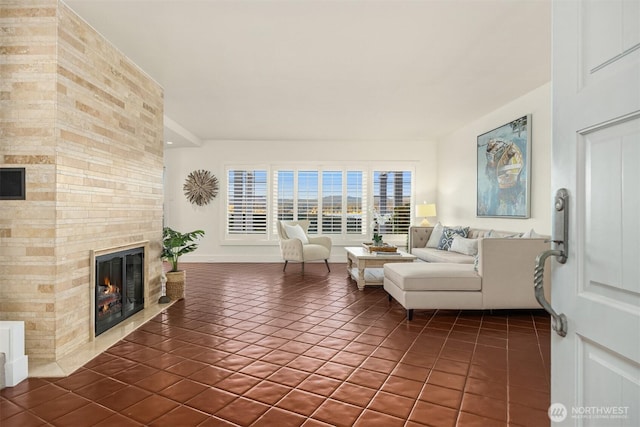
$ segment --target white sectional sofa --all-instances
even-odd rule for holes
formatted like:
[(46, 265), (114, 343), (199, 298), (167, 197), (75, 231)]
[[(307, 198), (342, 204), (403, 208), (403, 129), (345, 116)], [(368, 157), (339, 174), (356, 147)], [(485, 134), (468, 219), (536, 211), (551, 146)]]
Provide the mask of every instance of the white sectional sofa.
[[(477, 265), (474, 266), (475, 256), (428, 247), (426, 246), (434, 227), (410, 227), (409, 251), (418, 257), (422, 262), (399, 264), (384, 264), (384, 289), (388, 292), (390, 300), (394, 297), (407, 311), (408, 320), (412, 319), (414, 309), (520, 309), (541, 308), (534, 296), (533, 274), (536, 256), (551, 247), (546, 236), (531, 238), (521, 238), (519, 233), (477, 229), (470, 229), (468, 237), (477, 241)], [(548, 275), (545, 275), (545, 294), (549, 300)], [(491, 238), (485, 237), (490, 232)]]

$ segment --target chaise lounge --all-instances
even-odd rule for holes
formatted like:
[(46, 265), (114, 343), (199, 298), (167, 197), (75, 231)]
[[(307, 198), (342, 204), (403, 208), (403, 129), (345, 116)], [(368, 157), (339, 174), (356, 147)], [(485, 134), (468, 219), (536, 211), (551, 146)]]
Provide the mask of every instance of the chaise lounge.
[[(408, 320), (412, 320), (414, 309), (522, 309), (541, 308), (534, 295), (533, 274), (536, 256), (551, 247), (549, 241), (543, 237), (513, 237), (515, 233), (491, 231), (491, 235), (496, 237), (485, 237), (491, 230), (469, 229), (469, 236), (477, 240), (477, 268), (474, 264), (474, 256), (426, 247), (434, 227), (410, 227), (409, 251), (420, 258), (423, 262), (400, 264), (385, 264), (383, 288), (389, 293), (389, 299), (396, 299), (407, 311)], [(549, 298), (549, 279), (545, 275), (545, 295)], [(434, 259), (446, 260), (445, 262), (433, 262)], [(452, 256), (447, 261), (447, 252)]]

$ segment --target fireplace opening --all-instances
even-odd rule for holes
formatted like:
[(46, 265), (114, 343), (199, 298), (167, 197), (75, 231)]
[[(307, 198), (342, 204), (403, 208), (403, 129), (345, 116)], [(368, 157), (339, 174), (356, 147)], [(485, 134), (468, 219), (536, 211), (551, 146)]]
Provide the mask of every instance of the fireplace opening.
[(144, 307), (144, 248), (141, 247), (100, 256), (96, 257), (95, 311), (95, 336), (99, 335), (140, 310)]

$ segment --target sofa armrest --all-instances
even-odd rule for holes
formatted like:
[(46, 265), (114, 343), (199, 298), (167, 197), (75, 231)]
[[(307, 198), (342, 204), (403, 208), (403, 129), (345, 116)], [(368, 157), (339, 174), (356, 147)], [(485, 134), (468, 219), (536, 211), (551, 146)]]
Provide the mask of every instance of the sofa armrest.
[[(535, 298), (533, 275), (537, 255), (550, 248), (550, 242), (544, 239), (500, 238), (484, 238), (479, 240), (478, 249), (478, 273), (482, 277), (483, 299), (483, 305), (485, 309), (514, 308), (540, 308)], [(544, 281), (545, 296), (550, 300), (550, 285), (549, 274), (544, 274)]]
[(409, 229), (409, 235), (408, 250), (410, 254), (412, 248), (425, 248), (429, 239), (434, 227), (430, 226), (427, 227), (423, 226), (411, 226)]

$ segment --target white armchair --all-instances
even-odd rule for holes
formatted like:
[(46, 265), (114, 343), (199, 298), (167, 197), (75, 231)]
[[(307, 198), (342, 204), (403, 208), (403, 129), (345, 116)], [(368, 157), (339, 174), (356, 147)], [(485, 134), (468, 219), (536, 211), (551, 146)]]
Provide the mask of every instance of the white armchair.
[(324, 260), (328, 270), (330, 271), (328, 260), (331, 251), (332, 243), (331, 238), (324, 236), (310, 237), (307, 233), (309, 223), (308, 219), (298, 221), (278, 221), (277, 225), (280, 242), (281, 255), (285, 262), (283, 270), (284, 272), (289, 261), (302, 262), (302, 271), (304, 274), (304, 263), (308, 261), (313, 261)]

